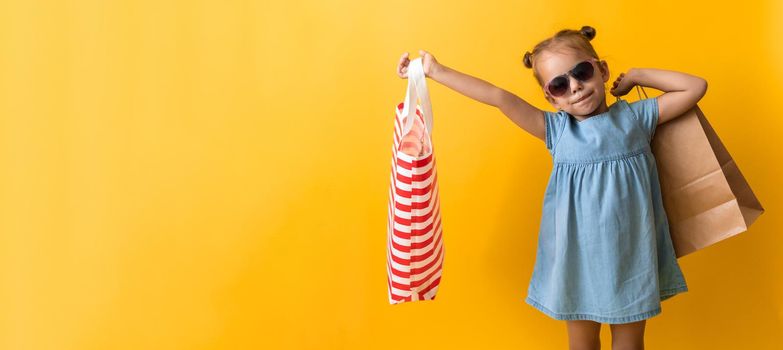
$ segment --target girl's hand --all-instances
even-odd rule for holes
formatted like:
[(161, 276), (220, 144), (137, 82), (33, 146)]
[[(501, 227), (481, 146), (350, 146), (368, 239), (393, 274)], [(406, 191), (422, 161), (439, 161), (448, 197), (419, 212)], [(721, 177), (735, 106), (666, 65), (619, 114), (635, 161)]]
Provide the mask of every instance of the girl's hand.
[[(424, 72), (426, 77), (431, 77), (434, 72), (438, 69), (440, 65), (437, 61), (433, 55), (423, 50), (419, 50), (419, 53), (422, 57), (422, 63)], [(407, 79), (408, 77), (407, 72), (410, 61), (408, 57), (408, 52), (405, 52), (401, 57), (397, 69), (397, 73), (400, 78)]]
[(621, 73), (619, 77), (615, 81), (611, 90), (610, 91), (611, 94), (618, 97), (626, 95), (636, 84), (634, 80), (628, 77), (625, 73)]

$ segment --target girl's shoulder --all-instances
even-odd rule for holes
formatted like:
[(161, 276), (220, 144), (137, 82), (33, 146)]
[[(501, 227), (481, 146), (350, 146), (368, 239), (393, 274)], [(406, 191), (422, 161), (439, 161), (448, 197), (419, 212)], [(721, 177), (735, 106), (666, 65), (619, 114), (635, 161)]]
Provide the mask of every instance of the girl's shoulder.
[(658, 121), (659, 114), (657, 97), (651, 97), (638, 100), (627, 105), (633, 119), (640, 125), (647, 135), (650, 141), (654, 135)]

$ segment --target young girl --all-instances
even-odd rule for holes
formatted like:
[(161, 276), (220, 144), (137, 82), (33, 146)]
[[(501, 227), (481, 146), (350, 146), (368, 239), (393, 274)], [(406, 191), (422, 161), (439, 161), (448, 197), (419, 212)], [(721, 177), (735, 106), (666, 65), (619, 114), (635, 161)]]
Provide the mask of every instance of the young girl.
[[(605, 84), (610, 78), (608, 64), (599, 58), (590, 42), (597, 32), (591, 27), (585, 26), (578, 30), (562, 30), (524, 54), (524, 65), (531, 69), (546, 98), (558, 112), (542, 111), (510, 92), (441, 64), (428, 51), (420, 51), (426, 76), (469, 97), (498, 108), (519, 127), (543, 141), (553, 158), (553, 167), (545, 194), (535, 265), (525, 302), (552, 318), (566, 321), (570, 348), (600, 349), (600, 323), (611, 324), (612, 349), (643, 349), (645, 320), (661, 313), (660, 302), (688, 289), (674, 252), (662, 200), (656, 164), (650, 145), (656, 126), (682, 114), (693, 107), (706, 94), (707, 82), (702, 78), (679, 72), (648, 68), (634, 68), (618, 76), (610, 91), (618, 100), (607, 107)], [(636, 85), (650, 87), (666, 92), (660, 96), (629, 103), (619, 98)], [(401, 78), (407, 78), (408, 56), (406, 52), (400, 59), (397, 72)]]

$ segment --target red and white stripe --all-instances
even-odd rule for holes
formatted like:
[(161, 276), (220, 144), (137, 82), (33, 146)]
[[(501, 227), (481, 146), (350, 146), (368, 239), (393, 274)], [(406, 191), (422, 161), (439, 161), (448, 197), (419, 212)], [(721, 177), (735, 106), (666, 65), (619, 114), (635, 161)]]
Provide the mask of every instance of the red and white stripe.
[[(434, 148), (428, 130), (426, 131), (430, 147), (430, 151), (418, 157), (410, 156), (399, 150), (402, 129), (404, 124), (401, 113), (405, 104), (399, 103), (396, 112), (389, 198), (387, 253), (388, 294), (390, 303), (395, 304), (411, 301), (435, 299), (441, 276), (445, 250), (443, 243)], [(422, 113), (417, 105), (416, 114), (424, 124)]]

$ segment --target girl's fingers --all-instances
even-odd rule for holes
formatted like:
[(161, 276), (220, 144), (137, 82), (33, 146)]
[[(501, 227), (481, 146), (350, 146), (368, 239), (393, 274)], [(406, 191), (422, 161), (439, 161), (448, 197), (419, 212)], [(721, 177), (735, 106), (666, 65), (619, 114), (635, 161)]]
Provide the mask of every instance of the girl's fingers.
[(405, 63), (401, 63), (398, 65), (398, 69), (397, 69), (399, 73), (403, 73), (407, 71), (407, 62), (403, 62)]
[(399, 65), (403, 65), (408, 59), (407, 58), (408, 53), (406, 52), (401, 56), (399, 61)]

